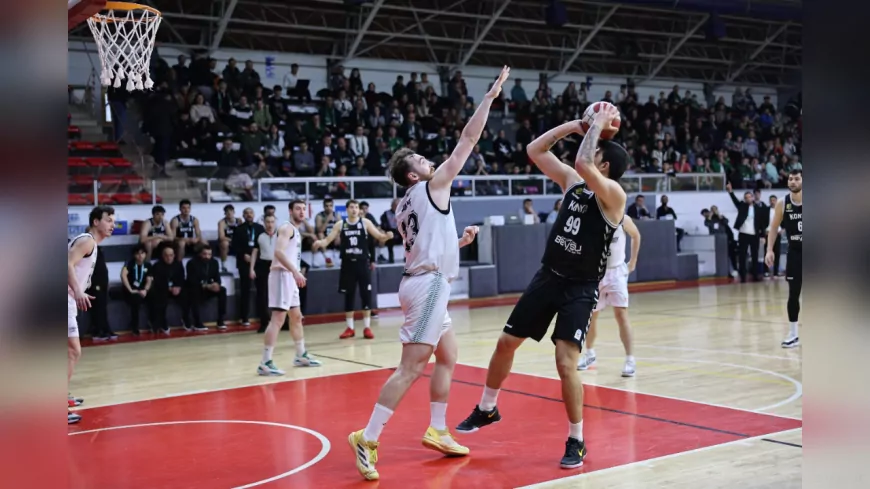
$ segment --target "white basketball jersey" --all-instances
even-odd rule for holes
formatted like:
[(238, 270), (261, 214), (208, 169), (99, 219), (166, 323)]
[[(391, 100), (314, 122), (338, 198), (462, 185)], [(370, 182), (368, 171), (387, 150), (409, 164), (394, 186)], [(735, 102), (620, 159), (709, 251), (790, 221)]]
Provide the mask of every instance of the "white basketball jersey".
[(421, 182), (410, 187), (398, 205), (397, 222), (405, 250), (405, 272), (411, 275), (417, 275), (428, 272), (441, 272), (449, 282), (456, 278), (459, 272), (459, 245), (452, 206), (448, 203), (448, 211), (444, 212), (436, 207), (429, 194), (428, 182)]
[(614, 232), (612, 240), (610, 244), (607, 264), (607, 268), (611, 268), (625, 264), (626, 246), (626, 235), (623, 226), (620, 224)]
[[(291, 261), (298, 271), (301, 266), (302, 244), (302, 239), (301, 234), (297, 228), (289, 221), (280, 226), (288, 225), (294, 230), (293, 236), (289, 240), (287, 246), (282, 250), (284, 253)], [(278, 269), (287, 270), (279, 260), (273, 259), (271, 268)]]
[[(98, 251), (92, 235), (88, 233), (84, 233), (77, 236), (68, 243), (68, 252), (78, 240), (88, 238), (95, 244), (93, 251), (88, 255), (82, 258), (74, 267), (75, 277), (82, 291), (88, 289), (96, 263)], [(74, 299), (74, 294), (72, 289), (68, 284), (68, 296)]]

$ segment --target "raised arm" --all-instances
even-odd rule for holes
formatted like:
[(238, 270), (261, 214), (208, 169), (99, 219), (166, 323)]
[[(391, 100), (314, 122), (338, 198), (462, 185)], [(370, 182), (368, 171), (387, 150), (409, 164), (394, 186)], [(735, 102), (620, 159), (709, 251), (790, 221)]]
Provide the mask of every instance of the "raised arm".
[(367, 233), (375, 237), (378, 241), (383, 242), (392, 238), (393, 236), (392, 231), (383, 232), (374, 225), (370, 220), (366, 218), (362, 218), (363, 223)]
[(610, 104), (605, 104), (603, 108), (597, 112), (589, 130), (585, 135), (578, 151), (575, 161), (575, 169), (580, 177), (586, 182), (589, 189), (593, 191), (606, 210), (618, 209), (624, 213), (626, 197), (624, 191), (617, 181), (605, 177), (595, 165), (595, 159), (599, 144), (599, 139), (602, 131), (618, 114), (618, 109)]
[(774, 248), (775, 243), (779, 240), (778, 232), (783, 219), (784, 205), (783, 203), (785, 199), (782, 199), (777, 202), (775, 209), (774, 215), (769, 227), (766, 246), (765, 263), (770, 267), (772, 267), (775, 261)]
[(454, 178), (458, 175), (479, 139), (487, 121), (491, 105), (501, 92), (502, 85), (510, 74), (510, 68), (505, 66), (489, 91), (483, 98), (462, 132), (456, 147), (451, 155), (435, 172), (429, 184), (429, 188), (433, 190), (440, 190), (449, 189)]
[(320, 248), (324, 248), (327, 246), (338, 237), (342, 228), (344, 221), (342, 220), (335, 224), (330, 232), (327, 236), (322, 239), (315, 241), (312, 245), (312, 251), (315, 251)]
[(623, 228), (628, 236), (631, 238), (631, 256), (628, 263), (629, 274), (635, 270), (638, 258), (639, 251), (641, 243), (641, 236), (638, 229), (631, 218), (625, 215), (623, 222)]
[(726, 183), (726, 190), (728, 193), (730, 198), (737, 209), (740, 210), (740, 202), (735, 195), (734, 195), (732, 186), (730, 183)]
[(560, 186), (564, 193), (569, 187), (582, 179), (575, 170), (562, 162), (550, 150), (558, 141), (573, 133), (578, 133), (582, 130), (578, 121), (572, 121), (553, 128), (530, 143), (527, 148), (527, 154), (539, 169), (548, 177)]

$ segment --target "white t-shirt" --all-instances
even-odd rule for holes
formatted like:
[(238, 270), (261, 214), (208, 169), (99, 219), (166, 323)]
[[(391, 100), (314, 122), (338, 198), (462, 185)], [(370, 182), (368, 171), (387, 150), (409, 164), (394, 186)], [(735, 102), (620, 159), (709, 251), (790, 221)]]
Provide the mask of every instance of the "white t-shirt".
[(756, 233), (754, 224), (755, 204), (749, 206), (748, 214), (746, 219), (742, 226), (740, 227), (739, 232), (744, 234), (755, 235)]

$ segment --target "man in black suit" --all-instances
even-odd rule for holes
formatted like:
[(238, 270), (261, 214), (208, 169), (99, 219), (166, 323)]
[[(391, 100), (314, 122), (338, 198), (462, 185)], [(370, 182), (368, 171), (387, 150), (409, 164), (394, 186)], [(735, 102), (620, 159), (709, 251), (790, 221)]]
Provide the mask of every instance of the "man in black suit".
[(199, 331), (207, 330), (200, 317), (199, 308), (200, 304), (210, 298), (218, 298), (217, 330), (226, 330), (224, 319), (226, 312), (226, 305), (227, 289), (221, 285), (220, 270), (220, 263), (212, 257), (212, 250), (209, 244), (197, 244), (197, 255), (188, 261), (186, 269), (187, 298), (193, 321), (193, 329)]
[(250, 298), (252, 283), (250, 273), (252, 264), (251, 255), (258, 237), (265, 232), (265, 228), (260, 224), (254, 221), (255, 214), (253, 208), (246, 208), (243, 212), (243, 223), (237, 226), (230, 246), (236, 259), (239, 276), (239, 289), (238, 293), (240, 321), (244, 327), (250, 326), (249, 318)]
[(767, 226), (766, 222), (769, 218), (767, 210), (758, 206), (751, 191), (745, 192), (743, 202), (739, 201), (734, 194), (730, 183), (725, 186), (731, 199), (738, 211), (738, 215), (733, 226), (739, 232), (737, 241), (738, 251), (738, 271), (742, 282), (746, 282), (746, 265), (747, 255), (751, 256), (752, 275), (756, 281), (760, 280), (759, 272), (758, 253), (760, 242), (759, 238)]

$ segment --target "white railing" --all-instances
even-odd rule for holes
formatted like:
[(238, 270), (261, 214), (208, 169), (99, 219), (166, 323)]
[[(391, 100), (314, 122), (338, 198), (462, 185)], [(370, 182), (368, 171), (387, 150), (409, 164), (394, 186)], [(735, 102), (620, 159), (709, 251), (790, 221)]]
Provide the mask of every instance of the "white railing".
[[(308, 177), (304, 178), (265, 178), (256, 180), (252, 197), (255, 201), (288, 200), (299, 198), (304, 200), (321, 199), (327, 194), (335, 198), (353, 198), (358, 200), (381, 198), (394, 198), (404, 196), (404, 190), (393, 183), (386, 177)], [(561, 194), (561, 190), (549, 179), (542, 175), (489, 175), (485, 176), (459, 176), (454, 181), (452, 196), (457, 198), (549, 196)], [(725, 189), (726, 180), (724, 174), (702, 174), (689, 173), (670, 176), (659, 174), (635, 174), (625, 175), (619, 180), (627, 193), (656, 193), (686, 191), (720, 191)], [(199, 202), (216, 202), (236, 199), (217, 199), (213, 190), (223, 189), (225, 181), (221, 179), (204, 178), (197, 180), (201, 196)], [(171, 180), (152, 180), (145, 185), (152, 195), (152, 204), (156, 203), (156, 195), (168, 194), (177, 195), (179, 182)], [(95, 203), (100, 195), (111, 195), (112, 189), (94, 181), (93, 190)]]

